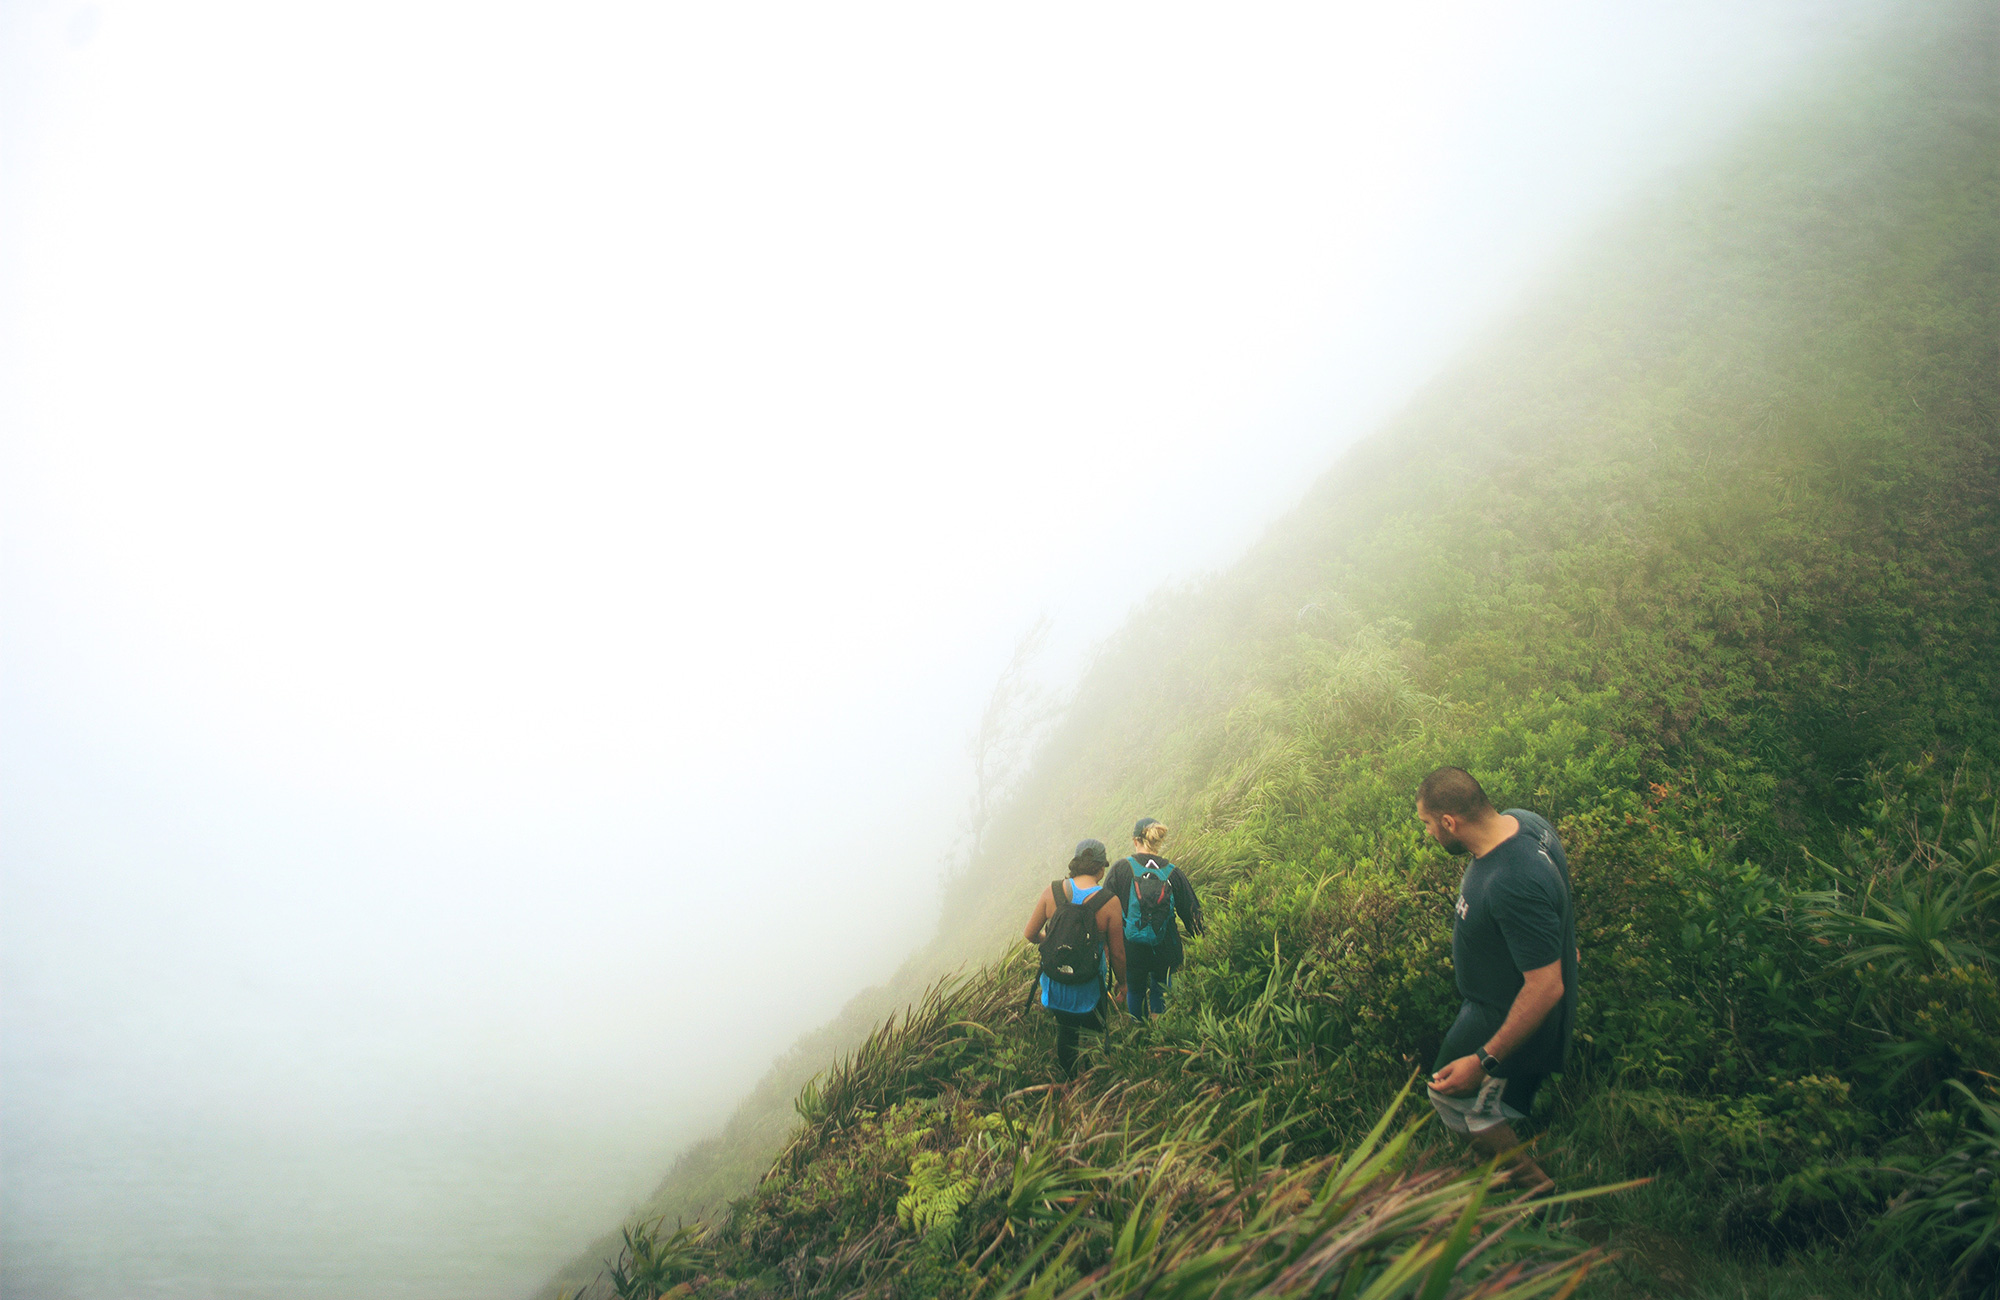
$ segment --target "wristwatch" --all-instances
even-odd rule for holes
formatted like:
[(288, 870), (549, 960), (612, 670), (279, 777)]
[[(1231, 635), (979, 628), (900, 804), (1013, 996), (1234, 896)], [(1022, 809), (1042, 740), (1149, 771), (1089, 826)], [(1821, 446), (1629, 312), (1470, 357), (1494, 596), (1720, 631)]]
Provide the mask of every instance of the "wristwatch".
[(1494, 1073), (1500, 1063), (1499, 1059), (1493, 1056), (1482, 1046), (1475, 1051), (1477, 1059), (1482, 1069), (1490, 1075)]

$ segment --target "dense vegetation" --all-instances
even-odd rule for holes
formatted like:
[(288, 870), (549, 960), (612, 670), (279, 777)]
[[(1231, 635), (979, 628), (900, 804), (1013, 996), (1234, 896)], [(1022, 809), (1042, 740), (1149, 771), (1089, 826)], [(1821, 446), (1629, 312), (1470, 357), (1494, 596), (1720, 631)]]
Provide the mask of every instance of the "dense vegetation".
[[(1575, 258), (1568, 277), (1351, 455), (1233, 572), (1155, 600), (1097, 660), (1057, 732), (948, 895), (938, 944), (780, 1067), (721, 1139), (689, 1154), (609, 1255), (599, 1292), (629, 1295), (1530, 1295), (1642, 1295), (1897, 1296), (2000, 1288), (2000, 788), (2000, 357), (2000, 87), (1990, 6), (1928, 11), (1901, 40), (1626, 214)], [(1410, 807), (1417, 780), (1442, 761), (1465, 764), (1501, 799), (1551, 816), (1570, 850), (1583, 946), (1580, 1038), (1569, 1069), (1538, 1103), (1536, 1153), (1567, 1190), (1651, 1178), (1646, 1185), (1530, 1211), (1475, 1169), (1397, 1094), (1431, 1058), (1454, 1009), (1447, 924), (1459, 866), (1424, 839)], [(1163, 1019), (1087, 1042), (1083, 1078), (1057, 1084), (1049, 1025), (1023, 1007), (1029, 959), (1009, 937), (1082, 834), (1114, 842), (1138, 812), (1163, 817), (1211, 913)], [(970, 943), (985, 964), (862, 1035)]]

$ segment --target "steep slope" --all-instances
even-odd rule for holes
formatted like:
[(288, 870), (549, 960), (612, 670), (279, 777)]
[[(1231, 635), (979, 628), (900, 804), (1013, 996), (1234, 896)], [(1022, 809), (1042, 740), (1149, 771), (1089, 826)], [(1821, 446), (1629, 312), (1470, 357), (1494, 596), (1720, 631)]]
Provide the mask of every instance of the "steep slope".
[[(1675, 1267), (1733, 1278), (1769, 1255), (1832, 1268), (1826, 1294), (1896, 1294), (1895, 1271), (1956, 1257), (1912, 1207), (1934, 1161), (1977, 1134), (1979, 1071), (2000, 1072), (2000, 994), (1980, 953), (1999, 935), (1972, 825), (2000, 759), (2000, 391), (2000, 119), (1988, 7), (1927, 10), (1875, 64), (1748, 132), (1726, 155), (1662, 188), (1578, 254), (1566, 277), (1343, 462), (1230, 574), (1156, 599), (1099, 658), (1033, 776), (988, 837), (989, 853), (949, 890), (939, 941), (774, 1072), (722, 1139), (687, 1156), (643, 1214), (707, 1212), (772, 1169), (698, 1257), (704, 1293), (966, 1292), (1005, 1279), (1029, 1248), (1011, 1236), (1023, 1159), (981, 1144), (992, 1116), (1033, 1128), (1029, 1089), (1049, 1080), (1047, 1027), (1014, 1006), (1019, 954), (918, 1020), (883, 1031), (789, 1111), (799, 1083), (966, 952), (997, 954), (1079, 835), (1115, 842), (1140, 811), (1162, 817), (1215, 914), (1162, 1025), (1115, 1036), (1080, 1089), (1093, 1094), (1129, 1079), (1122, 1105), (1165, 1122), (1227, 1093), (1289, 1119), (1286, 1141), (1240, 1138), (1230, 1159), (1269, 1169), (1354, 1143), (1414, 1066), (1426, 1065), (1450, 1013), (1446, 912), (1456, 875), (1409, 815), (1415, 781), (1437, 762), (1464, 762), (1503, 798), (1556, 818), (1572, 851), (1585, 941), (1583, 1043), (1545, 1113), (1545, 1149), (1567, 1183), (1659, 1173), (1648, 1192), (1595, 1212), (1583, 1229), (1644, 1248), (1642, 1223), (1701, 1248)], [(1957, 900), (1933, 947), (1849, 895), (1826, 895), (1830, 864), (1894, 897)], [(1114, 1228), (1138, 1192), (1107, 1171), (1093, 1220)], [(1847, 963), (1869, 922), (1903, 949)], [(929, 1217), (897, 1204), (923, 1191), (956, 1203)], [(1068, 1267), (1104, 1262), (1092, 1237)]]

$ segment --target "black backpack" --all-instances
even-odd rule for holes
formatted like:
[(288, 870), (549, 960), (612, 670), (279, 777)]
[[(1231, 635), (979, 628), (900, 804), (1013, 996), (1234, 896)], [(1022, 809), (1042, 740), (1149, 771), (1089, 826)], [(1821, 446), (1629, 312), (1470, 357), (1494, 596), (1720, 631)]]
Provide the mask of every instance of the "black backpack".
[(1040, 972), (1059, 984), (1080, 985), (1096, 981), (1100, 975), (1103, 941), (1095, 922), (1097, 911), (1110, 895), (1108, 890), (1100, 888), (1088, 899), (1080, 903), (1069, 900), (1066, 881), (1058, 880), (1051, 885), (1056, 908), (1041, 944)]

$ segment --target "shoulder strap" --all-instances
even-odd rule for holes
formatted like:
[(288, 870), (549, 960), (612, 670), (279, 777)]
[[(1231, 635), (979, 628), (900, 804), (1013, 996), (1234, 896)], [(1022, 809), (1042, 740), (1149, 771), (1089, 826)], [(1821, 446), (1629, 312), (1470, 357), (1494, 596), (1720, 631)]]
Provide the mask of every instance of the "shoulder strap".
[(1062, 879), (1057, 879), (1051, 883), (1052, 895), (1058, 910), (1063, 907), (1074, 905), (1067, 895), (1065, 887), (1066, 881)]

